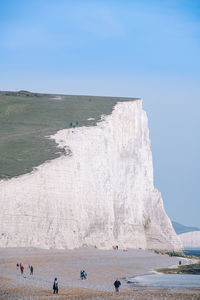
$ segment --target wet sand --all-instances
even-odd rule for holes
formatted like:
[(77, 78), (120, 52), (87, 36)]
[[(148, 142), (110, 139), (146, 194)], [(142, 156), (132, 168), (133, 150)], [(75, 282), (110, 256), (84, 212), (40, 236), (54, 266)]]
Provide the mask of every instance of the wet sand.
[[(200, 299), (200, 289), (185, 289), (153, 288), (135, 287), (127, 282), (125, 278), (139, 275), (150, 274), (154, 269), (177, 265), (180, 258), (163, 255), (159, 255), (151, 252), (140, 250), (128, 250), (127, 252), (122, 250), (106, 250), (90, 249), (86, 248), (74, 250), (47, 250), (28, 248), (8, 248), (6, 249), (0, 249), (0, 299), (93, 299)], [(59, 286), (59, 295), (52, 295), (52, 289), (53, 281), (56, 276), (58, 278)], [(115, 294), (113, 283), (118, 277), (122, 283), (119, 294)], [(16, 267), (16, 263), (22, 263), (25, 268), (23, 276)], [(80, 280), (80, 270), (85, 270), (88, 275), (87, 280)], [(28, 268), (29, 263), (34, 267), (33, 277)], [(181, 258), (182, 263), (186, 263), (189, 261)]]

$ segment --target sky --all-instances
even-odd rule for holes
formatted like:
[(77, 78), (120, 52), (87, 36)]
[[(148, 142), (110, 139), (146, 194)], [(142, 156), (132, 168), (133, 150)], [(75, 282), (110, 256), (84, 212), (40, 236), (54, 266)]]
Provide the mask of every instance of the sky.
[(161, 191), (165, 209), (169, 217), (173, 220), (189, 226), (200, 226), (200, 194), (199, 190), (200, 180), (200, 31), (200, 0), (194, 0), (91, 0), (85, 1), (69, 0), (0, 0), (0, 90), (18, 90), (23, 89), (37, 92), (134, 97), (141, 97), (143, 101), (143, 106), (147, 113), (149, 122), (151, 145), (153, 156), (155, 187)]

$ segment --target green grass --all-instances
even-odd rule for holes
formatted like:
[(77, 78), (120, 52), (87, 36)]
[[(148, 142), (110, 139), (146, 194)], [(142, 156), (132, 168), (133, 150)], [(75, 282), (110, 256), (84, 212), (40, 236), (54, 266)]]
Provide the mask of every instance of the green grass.
[(165, 268), (156, 270), (156, 271), (167, 274), (187, 274), (200, 275), (200, 260), (199, 262), (195, 264), (185, 265), (178, 266), (177, 268)]
[(184, 254), (184, 251), (173, 251), (157, 250), (153, 250), (154, 253), (164, 255), (169, 255), (171, 257), (175, 256), (176, 257), (180, 257), (191, 258), (191, 256), (188, 256)]
[[(114, 106), (118, 101), (132, 101), (135, 99), (127, 98), (87, 96), (80, 96), (60, 95), (62, 99), (55, 99), (58, 95), (42, 94), (32, 93), (25, 91), (19, 92), (0, 92), (0, 179), (6, 179), (26, 173), (31, 171), (34, 167), (39, 165), (48, 160), (54, 159), (60, 155), (60, 151), (56, 146), (55, 142), (45, 137), (55, 133), (59, 130), (70, 127), (70, 123), (78, 121), (78, 126), (93, 126), (99, 121), (102, 114), (107, 115), (111, 113)], [(95, 120), (89, 121), (88, 118), (94, 118)]]

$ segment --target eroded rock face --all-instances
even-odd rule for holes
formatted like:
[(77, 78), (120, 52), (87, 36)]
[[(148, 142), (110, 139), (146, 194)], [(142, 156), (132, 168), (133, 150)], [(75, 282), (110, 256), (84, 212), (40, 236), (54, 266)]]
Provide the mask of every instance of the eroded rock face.
[(182, 242), (184, 247), (187, 248), (200, 248), (200, 231), (191, 231), (193, 232), (189, 232), (181, 234), (179, 236)]
[(121, 247), (160, 249), (171, 249), (178, 250), (182, 248), (182, 244), (172, 228), (171, 223), (164, 210), (160, 192), (153, 187), (153, 170), (148, 127), (146, 114), (142, 109), (141, 99), (136, 101), (119, 103), (114, 108), (113, 112), (95, 127), (83, 127), (61, 130), (53, 137), (60, 147), (65, 147), (66, 155), (44, 164), (39, 167), (34, 172), (0, 183), (0, 203), (1, 207), (0, 216), (0, 247), (29, 246), (47, 248), (76, 248), (84, 245), (102, 248), (110, 248), (117, 243)]

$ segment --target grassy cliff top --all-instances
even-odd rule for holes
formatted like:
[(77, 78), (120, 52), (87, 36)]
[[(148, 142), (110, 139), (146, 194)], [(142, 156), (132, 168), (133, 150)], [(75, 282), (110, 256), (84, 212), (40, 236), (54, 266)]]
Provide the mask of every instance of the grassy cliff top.
[(105, 97), (93, 96), (61, 95), (33, 93), (25, 90), (17, 92), (0, 92), (0, 179), (5, 179), (20, 175), (31, 171), (34, 167), (39, 165), (48, 160), (56, 158), (61, 154), (54, 141), (44, 137), (55, 133), (59, 130), (73, 126), (94, 126), (99, 121), (102, 114), (107, 115), (111, 113), (113, 108), (117, 102), (130, 101), (138, 100), (138, 98)]

